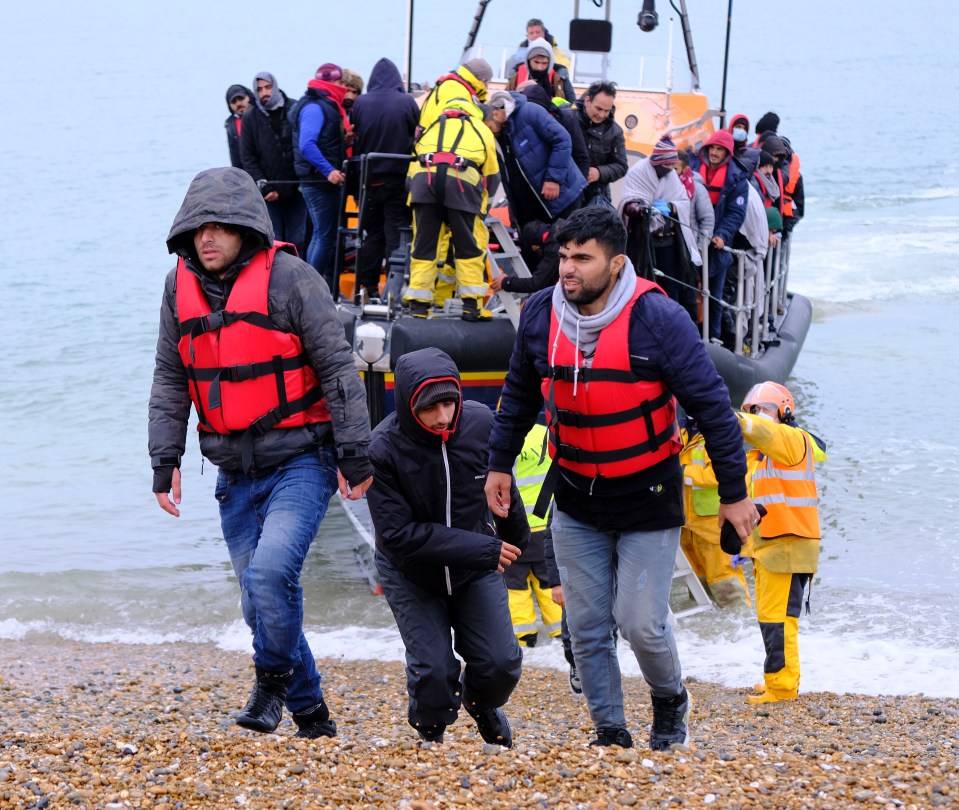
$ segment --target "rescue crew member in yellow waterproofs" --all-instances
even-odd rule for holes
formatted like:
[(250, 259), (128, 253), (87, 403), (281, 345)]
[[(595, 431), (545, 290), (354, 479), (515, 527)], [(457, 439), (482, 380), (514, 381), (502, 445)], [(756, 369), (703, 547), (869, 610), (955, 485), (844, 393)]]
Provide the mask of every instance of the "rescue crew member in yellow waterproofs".
[(415, 159), (409, 168), (410, 200), (413, 216), (413, 242), (410, 267), (410, 282), (404, 299), (414, 317), (428, 317), (439, 270), (438, 263), (446, 259), (446, 251), (440, 249), (443, 227), (448, 228), (456, 266), (457, 294), (463, 301), (463, 320), (476, 321), (489, 318), (481, 306), (488, 287), (486, 272), (486, 254), (489, 236), (484, 217), (488, 207), (487, 178), (498, 173), (499, 169), (493, 135), (483, 122), (483, 112), (468, 98), (454, 98), (447, 102), (445, 109), (419, 136), (414, 147)]
[(743, 401), (743, 413), (737, 414), (744, 438), (751, 447), (747, 453), (748, 473), (752, 498), (757, 505), (763, 505), (767, 512), (740, 554), (753, 558), (757, 614), (765, 649), (764, 682), (755, 686), (757, 694), (746, 697), (749, 704), (769, 703), (797, 698), (800, 678), (798, 639), (798, 622), (805, 590), (817, 570), (821, 537), (815, 469), (816, 464), (826, 460), (825, 445), (821, 440), (795, 425), (795, 405), (789, 390), (777, 383), (765, 382), (752, 387)]
[(717, 482), (710, 459), (706, 450), (704, 436), (696, 430), (694, 419), (687, 417), (687, 426), (680, 431), (683, 445), (679, 458), (683, 469), (684, 485), (684, 508), (686, 522), (681, 531), (680, 543), (690, 565), (715, 603), (721, 607), (751, 606), (748, 586), (741, 566), (733, 566), (731, 557), (721, 549), (718, 517), (720, 501)]
[(553, 600), (547, 572), (545, 542), (548, 522), (546, 517), (537, 517), (533, 513), (551, 461), (548, 453), (544, 453), (546, 428), (537, 423), (528, 433), (514, 468), (514, 475), (523, 501), (531, 532), (529, 545), (521, 557), (505, 570), (504, 577), (508, 590), (509, 607), (514, 631), (520, 646), (535, 647), (538, 635), (536, 608), (537, 604), (549, 637), (557, 637), (561, 634), (562, 607)]

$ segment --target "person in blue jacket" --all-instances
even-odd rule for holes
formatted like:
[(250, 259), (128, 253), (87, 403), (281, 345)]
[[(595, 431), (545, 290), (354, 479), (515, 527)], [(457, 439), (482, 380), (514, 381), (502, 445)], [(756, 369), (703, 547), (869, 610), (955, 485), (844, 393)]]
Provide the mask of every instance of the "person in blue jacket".
[(323, 277), (336, 299), (337, 293), (333, 286), (336, 240), (339, 221), (340, 187), (346, 178), (342, 169), (347, 156), (346, 129), (349, 125), (343, 104), (347, 89), (340, 66), (327, 62), (319, 67), (309, 82), (306, 92), (288, 113), (293, 135), (294, 165), (314, 230), (306, 254), (307, 262)]
[(566, 216), (582, 205), (582, 194), (588, 183), (572, 158), (572, 142), (566, 129), (543, 108), (527, 99), (522, 93), (499, 91), (491, 96), (485, 122), (493, 132), (503, 154), (500, 170), (514, 222), (519, 228), (535, 220), (550, 223)]
[(703, 179), (713, 205), (715, 217), (713, 233), (709, 249), (709, 320), (710, 338), (720, 339), (722, 327), (722, 309), (721, 304), (726, 275), (733, 262), (734, 256), (722, 248), (731, 247), (734, 238), (744, 222), (748, 197), (749, 174), (734, 156), (735, 145), (731, 134), (724, 129), (714, 133), (700, 150), (701, 165), (698, 170)]
[(653, 712), (650, 748), (663, 751), (688, 742), (689, 701), (669, 620), (668, 598), (683, 519), (683, 484), (675, 401), (698, 420), (716, 473), (720, 502), (718, 522), (729, 521), (741, 538), (748, 538), (759, 516), (745, 489), (746, 460), (729, 393), (686, 311), (652, 282), (638, 278), (625, 253), (626, 231), (619, 214), (603, 205), (576, 210), (555, 234), (561, 256), (558, 284), (531, 296), (523, 307), (499, 407), (491, 433), (486, 495), (492, 513), (502, 515), (511, 506), (511, 468), (545, 400), (553, 464), (540, 494), (541, 505), (553, 482), (552, 542), (566, 604), (573, 656), (597, 735), (591, 745), (631, 747), (633, 743), (626, 719), (615, 637), (617, 628), (632, 650), (651, 692)]

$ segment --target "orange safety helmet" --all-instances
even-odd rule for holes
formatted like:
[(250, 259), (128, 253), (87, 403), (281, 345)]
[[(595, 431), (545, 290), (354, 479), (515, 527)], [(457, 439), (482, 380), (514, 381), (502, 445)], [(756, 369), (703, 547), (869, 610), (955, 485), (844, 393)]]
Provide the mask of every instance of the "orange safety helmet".
[(795, 407), (793, 398), (787, 387), (772, 381), (767, 381), (754, 385), (747, 393), (742, 404), (742, 410), (747, 411), (754, 405), (767, 405), (776, 408), (780, 422), (790, 422), (795, 416)]

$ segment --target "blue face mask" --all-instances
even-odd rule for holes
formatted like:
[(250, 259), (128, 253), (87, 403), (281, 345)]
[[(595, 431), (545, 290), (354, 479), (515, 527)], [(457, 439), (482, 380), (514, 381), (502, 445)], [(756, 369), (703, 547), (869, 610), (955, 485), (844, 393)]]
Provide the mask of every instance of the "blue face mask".
[(738, 128), (733, 129), (732, 134), (733, 140), (738, 143), (742, 143), (746, 141), (747, 137), (747, 133), (744, 129)]

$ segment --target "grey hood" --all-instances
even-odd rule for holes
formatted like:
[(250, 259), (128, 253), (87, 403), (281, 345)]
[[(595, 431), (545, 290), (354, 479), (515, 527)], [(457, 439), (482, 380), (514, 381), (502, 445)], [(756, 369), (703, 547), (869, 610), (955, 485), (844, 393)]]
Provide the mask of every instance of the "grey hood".
[(189, 187), (166, 240), (169, 252), (195, 259), (192, 233), (204, 223), (217, 222), (243, 229), (247, 235), (245, 241), (258, 250), (273, 245), (274, 231), (263, 197), (249, 174), (241, 169), (226, 167), (205, 170), (196, 175)]

